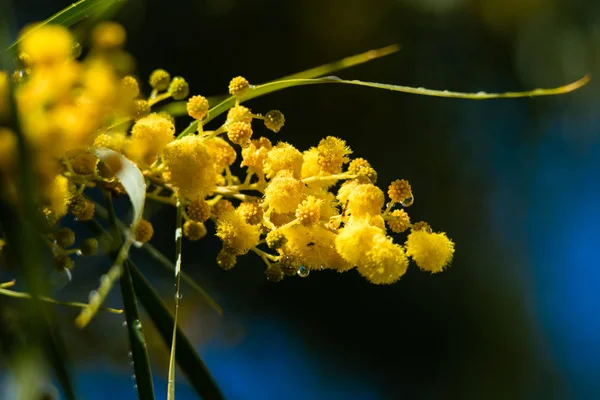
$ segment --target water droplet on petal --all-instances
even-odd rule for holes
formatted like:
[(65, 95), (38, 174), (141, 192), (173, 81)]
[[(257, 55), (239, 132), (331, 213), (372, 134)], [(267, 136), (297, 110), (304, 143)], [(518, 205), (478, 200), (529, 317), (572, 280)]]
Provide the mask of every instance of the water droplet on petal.
[(131, 353), (133, 352), (129, 352), (128, 354), (128, 358), (129, 356), (131, 358), (133, 354)]
[(414, 197), (409, 197), (401, 201), (402, 206), (407, 207), (411, 206), (414, 202)]
[(123, 321), (122, 324), (123, 327), (127, 327), (127, 321)]
[(177, 299), (182, 299), (183, 297), (182, 293), (177, 293), (179, 294), (176, 294)]
[(310, 273), (310, 270), (306, 267), (304, 266), (300, 266), (298, 270), (297, 275), (302, 278), (303, 278), (307, 277)]

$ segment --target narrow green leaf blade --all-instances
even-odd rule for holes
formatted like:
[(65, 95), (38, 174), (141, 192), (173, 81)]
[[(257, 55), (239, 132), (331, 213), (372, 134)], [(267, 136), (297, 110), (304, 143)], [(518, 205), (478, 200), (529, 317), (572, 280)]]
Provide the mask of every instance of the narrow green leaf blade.
[(130, 270), (130, 265), (127, 260), (124, 264), (123, 273), (120, 280), (121, 291), (122, 295), (126, 319), (129, 339), (131, 347), (131, 352), (139, 400), (155, 400), (151, 370), (145, 337), (142, 326), (136, 297), (132, 281)]
[[(476, 100), (484, 100), (506, 98), (518, 98), (559, 95), (571, 92), (580, 88), (589, 82), (590, 77), (587, 75), (582, 78), (572, 83), (554, 88), (542, 88), (525, 91), (497, 93), (493, 93), (479, 92), (475, 93), (457, 92), (445, 90), (436, 90), (419, 87), (413, 87), (355, 80), (344, 80), (334, 76), (311, 79), (294, 79), (271, 82), (251, 88), (245, 96), (240, 99), (240, 103), (258, 97), (291, 87), (331, 83), (355, 85), (400, 92), (427, 96), (449, 98)], [(203, 123), (208, 123), (213, 119), (230, 109), (235, 104), (236, 98), (230, 97), (209, 110), (209, 117)], [(193, 121), (183, 132), (180, 133), (178, 137), (183, 137), (197, 130), (197, 121)]]
[[(188, 381), (200, 396), (205, 400), (220, 400), (224, 398), (206, 366), (186, 336), (178, 326), (176, 332), (176, 338), (177, 346), (175, 355), (177, 363)], [(170, 312), (146, 279), (142, 275), (134, 263), (130, 263), (131, 267), (131, 275), (135, 291), (139, 299), (158, 330), (166, 346), (170, 346), (172, 342), (174, 320)]]

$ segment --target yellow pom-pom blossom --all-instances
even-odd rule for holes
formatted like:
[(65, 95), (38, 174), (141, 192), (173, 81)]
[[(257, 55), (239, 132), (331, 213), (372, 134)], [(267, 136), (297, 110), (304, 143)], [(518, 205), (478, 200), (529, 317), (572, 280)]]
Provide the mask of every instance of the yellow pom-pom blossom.
[(310, 177), (317, 176), (320, 174), (320, 167), (318, 163), (319, 153), (318, 149), (315, 147), (310, 148), (310, 149), (303, 152), (303, 162), (301, 170), (301, 177), (302, 179)]
[(9, 83), (8, 79), (9, 79), (7, 71), (0, 71), (0, 118), (1, 118), (8, 114), (9, 108)]
[(377, 187), (371, 184), (362, 184), (356, 186), (353, 191), (349, 194), (348, 198), (347, 211), (351, 214), (357, 217), (371, 215), (371, 216), (380, 214), (382, 208), (385, 200), (383, 192)]
[(321, 208), (323, 204), (323, 200), (317, 198), (313, 196), (308, 196), (298, 207), (295, 214), (296, 218), (304, 225), (313, 225), (319, 222), (321, 216), (320, 214)]
[(326, 174), (336, 174), (341, 172), (343, 164), (347, 163), (349, 160), (348, 155), (352, 153), (349, 147), (347, 147), (345, 141), (335, 137), (329, 136), (321, 140), (317, 148), (319, 154), (318, 159), (318, 163), (322, 171)]
[(246, 166), (254, 170), (258, 175), (263, 175), (264, 163), (267, 159), (268, 153), (272, 148), (270, 140), (264, 137), (261, 137), (257, 140), (252, 140), (249, 146), (242, 149), (242, 157), (243, 159), (241, 165), (242, 167)]
[(126, 37), (126, 32), (122, 25), (109, 21), (105, 21), (98, 24), (92, 31), (92, 42), (94, 46), (103, 49), (113, 49), (121, 47), (125, 43)]
[(337, 235), (329, 230), (318, 226), (308, 227), (297, 224), (292, 226), (281, 228), (284, 231), (287, 242), (284, 247), (285, 253), (299, 260), (302, 265), (310, 269), (334, 269), (341, 272), (351, 269), (354, 265), (343, 259), (336, 249), (335, 243)]
[(225, 247), (232, 249), (238, 254), (244, 254), (251, 248), (256, 246), (259, 242), (260, 238), (260, 227), (257, 225), (250, 225), (241, 215), (234, 211), (229, 211), (222, 214), (217, 221), (217, 235), (223, 242)]
[(29, 56), (29, 58), (33, 64), (42, 64), (44, 65), (62, 62), (71, 57), (73, 46), (73, 39), (68, 29), (60, 25), (55, 25), (49, 24), (41, 26), (33, 26), (25, 28), (22, 33), (22, 39), (20, 43), (20, 50)]
[(260, 203), (256, 201), (246, 201), (241, 203), (236, 210), (245, 220), (247, 222), (252, 225), (260, 224), (263, 219), (263, 210)]
[(252, 114), (249, 109), (245, 107), (240, 105), (236, 105), (230, 109), (227, 114), (226, 124), (230, 124), (236, 122), (240, 122), (251, 123), (252, 119)]
[(269, 183), (265, 190), (264, 199), (265, 197), (265, 203), (274, 211), (278, 213), (289, 213), (295, 211), (302, 199), (305, 185), (299, 180), (293, 177), (291, 172), (287, 171), (282, 171), (272, 180)]
[(194, 221), (199, 222), (203, 222), (207, 221), (210, 217), (210, 207), (208, 203), (202, 199), (194, 199), (187, 207), (187, 213), (190, 218)]
[(401, 233), (407, 230), (410, 225), (410, 219), (407, 213), (403, 210), (395, 210), (390, 213), (390, 215), (393, 219), (388, 220), (387, 223), (392, 232), (397, 233)]
[(189, 92), (189, 86), (187, 82), (183, 77), (174, 77), (169, 84), (168, 91), (171, 95), (174, 100), (182, 100), (188, 96)]
[(171, 173), (171, 181), (174, 186), (180, 193), (184, 197), (191, 199), (204, 198), (215, 190), (216, 184), (216, 174), (212, 160), (201, 138), (194, 136), (189, 136), (173, 141), (164, 149), (163, 156), (164, 161)]
[(251, 137), (253, 132), (250, 124), (241, 121), (239, 122), (235, 122), (231, 124), (227, 125), (227, 135), (229, 139), (232, 142), (239, 145), (244, 148), (249, 146), (251, 142)]
[(139, 242), (144, 243), (148, 242), (152, 238), (154, 231), (152, 224), (148, 221), (143, 219), (139, 221), (139, 222), (135, 228), (134, 237), (135, 235), (135, 240)]
[(299, 152), (295, 147), (288, 143), (284, 142), (280, 142), (268, 152), (267, 158), (264, 164), (264, 170), (268, 178), (271, 178), (275, 176), (281, 171), (290, 171), (295, 178), (300, 178), (302, 169), (303, 159), (302, 153)]
[(230, 211), (234, 211), (236, 209), (230, 201), (225, 199), (221, 199), (215, 204), (211, 207), (211, 210), (214, 215), (218, 218), (225, 213)]
[(114, 133), (103, 133), (97, 136), (94, 141), (93, 146), (96, 147), (102, 147), (107, 148), (113, 150), (117, 152), (121, 152), (126, 141), (126, 135), (120, 132)]
[(52, 214), (57, 218), (63, 217), (68, 212), (68, 204), (70, 192), (69, 191), (69, 184), (68, 179), (61, 175), (57, 175), (51, 183), (45, 190), (45, 195), (48, 202), (48, 207)]
[(420, 269), (434, 273), (438, 273), (444, 270), (451, 261), (454, 253), (454, 243), (448, 238), (446, 234), (442, 232), (438, 233), (430, 232), (424, 229), (419, 230), (414, 230), (409, 234), (405, 245), (407, 254), (414, 260)]
[(168, 88), (171, 81), (171, 78), (169, 73), (163, 69), (156, 69), (150, 74), (149, 81), (150, 86), (154, 89), (158, 91), (166, 90)]
[(191, 97), (188, 101), (186, 106), (188, 114), (193, 118), (197, 120), (201, 120), (208, 115), (209, 107), (209, 101), (203, 96), (198, 95)]
[(127, 97), (132, 99), (136, 98), (139, 94), (139, 85), (136, 79), (132, 76), (126, 76), (121, 79), (121, 83), (122, 93)]
[(229, 93), (233, 96), (241, 96), (243, 95), (249, 90), (250, 86), (249, 82), (243, 77), (239, 76), (234, 78), (230, 81), (229, 88)]
[(412, 199), (413, 198), (411, 187), (408, 181), (404, 180), (396, 180), (390, 184), (388, 190), (388, 194), (390, 198), (393, 202), (399, 202), (401, 203), (408, 199)]
[(219, 137), (215, 137), (205, 142), (207, 150), (211, 156), (215, 165), (215, 170), (217, 174), (221, 174), (225, 168), (225, 167), (230, 166), (236, 161), (237, 154), (233, 147), (227, 142), (223, 139)]
[(207, 229), (203, 223), (194, 221), (186, 221), (183, 226), (183, 235), (191, 241), (196, 241), (201, 239), (205, 237), (207, 233)]
[(347, 223), (340, 231), (335, 240), (335, 246), (337, 251), (343, 258), (354, 266), (363, 263), (367, 252), (371, 249), (373, 240), (376, 235), (382, 234), (382, 230), (369, 224), (364, 220), (356, 220), (352, 223)]
[(345, 206), (349, 198), (352, 193), (358, 186), (362, 184), (359, 180), (355, 179), (344, 182), (339, 189), (336, 195), (336, 197), (341, 204)]
[(308, 196), (313, 196), (321, 201), (320, 214), (320, 219), (324, 221), (334, 216), (339, 215), (338, 204), (335, 198), (334, 194), (323, 188), (317, 186), (309, 185), (305, 190), (305, 194)]
[(359, 263), (357, 267), (360, 274), (366, 278), (372, 283), (377, 284), (391, 284), (397, 281), (406, 272), (408, 265), (408, 259), (403, 248), (399, 244), (394, 244), (390, 238), (381, 233), (374, 236), (371, 242), (371, 247), (365, 256), (363, 262)]
[[(149, 158), (160, 154), (170, 142), (174, 139), (175, 127), (173, 123), (167, 119), (155, 113), (153, 113), (136, 121), (132, 129), (132, 145), (140, 151), (144, 158)], [(152, 160), (145, 160), (147, 162)]]

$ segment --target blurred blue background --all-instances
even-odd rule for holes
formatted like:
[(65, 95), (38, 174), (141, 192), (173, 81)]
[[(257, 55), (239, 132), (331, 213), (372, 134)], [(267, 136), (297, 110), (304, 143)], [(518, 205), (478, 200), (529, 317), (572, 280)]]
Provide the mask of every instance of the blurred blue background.
[[(220, 318), (188, 289), (183, 298), (183, 322), (228, 399), (600, 399), (600, 245), (600, 121), (598, 85), (594, 79), (580, 91), (559, 97), (485, 101), (441, 99), (334, 85), (293, 89), (252, 101), (249, 106), (260, 113), (276, 107), (286, 114), (286, 127), (274, 138), (288, 141), (305, 150), (321, 138), (329, 134), (345, 138), (356, 156), (371, 160), (383, 187), (398, 177), (410, 180), (417, 201), (408, 211), (414, 221), (424, 220), (456, 241), (456, 255), (450, 270), (431, 277), (412, 266), (399, 283), (389, 287), (370, 286), (354, 271), (341, 275), (327, 271), (270, 285), (263, 277), (261, 261), (249, 255), (231, 272), (220, 271), (213, 261), (220, 246), (215, 238), (184, 245), (184, 266), (222, 305), (226, 314)], [(503, 91), (558, 86), (600, 71), (600, 4), (590, 0), (311, 0), (282, 2), (274, 0), (188, 0), (170, 4), (155, 0), (130, 0), (116, 18), (128, 28), (128, 49), (136, 59), (141, 81), (156, 67), (187, 78), (193, 93), (211, 95), (224, 92), (230, 78), (242, 74), (252, 82), (262, 82), (373, 48), (400, 42), (400, 53), (339, 73), (344, 78), (462, 91)], [(125, 332), (118, 316), (103, 316), (82, 333), (72, 328), (72, 313), (68, 310), (63, 317), (80, 392), (85, 399), (135, 398)], [(48, 16), (69, 2), (26, 0), (12, 3), (19, 26)], [(66, 288), (64, 298), (85, 298), (107, 266), (99, 261), (73, 272), (80, 285)], [(149, 324), (159, 397), (166, 392), (166, 353)], [(170, 296), (171, 279), (140, 256), (144, 271)], [(171, 226), (165, 222), (152, 243), (172, 255)], [(179, 376), (178, 399), (194, 398), (194, 393)], [(172, 210), (153, 210), (152, 222), (172, 220)]]

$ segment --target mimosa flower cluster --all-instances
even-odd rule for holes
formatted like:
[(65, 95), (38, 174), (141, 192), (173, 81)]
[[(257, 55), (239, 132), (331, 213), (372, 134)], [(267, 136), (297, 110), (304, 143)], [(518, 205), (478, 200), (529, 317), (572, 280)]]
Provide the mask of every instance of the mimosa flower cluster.
[[(171, 75), (163, 69), (155, 70), (148, 79), (150, 94), (143, 97), (138, 79), (131, 74), (131, 58), (123, 50), (125, 31), (116, 23), (103, 23), (96, 27), (92, 36), (92, 48), (83, 60), (78, 60), (78, 49), (67, 29), (54, 25), (37, 27), (21, 39), (19, 60), (22, 68), (13, 76), (0, 72), (0, 113), (9, 114), (9, 78), (16, 86), (14, 93), (24, 136), (30, 145), (37, 186), (39, 207), (48, 221), (48, 231), (42, 233), (52, 249), (59, 268), (73, 268), (73, 257), (94, 252), (93, 238), (82, 240), (76, 249), (73, 231), (60, 227), (60, 221), (68, 213), (83, 221), (95, 218), (95, 205), (86, 195), (86, 188), (99, 187), (122, 194), (123, 188), (114, 174), (119, 167), (100, 162), (90, 149), (107, 148), (120, 153), (135, 163), (147, 181), (146, 200), (182, 207), (184, 237), (191, 241), (201, 240), (213, 228), (223, 245), (215, 260), (222, 269), (232, 269), (240, 256), (253, 252), (264, 261), (266, 278), (278, 282), (287, 275), (306, 276), (309, 271), (328, 269), (344, 272), (354, 269), (373, 284), (393, 284), (406, 272), (410, 257), (420, 269), (433, 273), (441, 272), (451, 263), (455, 245), (443, 232), (435, 232), (425, 223), (412, 223), (405, 209), (413, 203), (414, 198), (410, 184), (402, 178), (378, 188), (376, 169), (366, 159), (356, 157), (344, 139), (332, 136), (325, 137), (308, 150), (297, 149), (284, 134), (285, 117), (281, 111), (273, 110), (261, 115), (240, 104), (243, 97), (252, 87), (244, 77), (235, 77), (229, 84), (229, 93), (237, 100), (220, 126), (210, 131), (204, 126), (211, 109), (207, 98), (200, 95), (189, 96), (189, 88), (184, 78)], [(15, 133), (6, 128), (0, 128), (0, 174), (4, 182), (15, 184), (18, 173)], [(173, 115), (158, 109), (169, 99), (186, 102), (187, 115), (198, 121), (196, 132), (176, 132)], [(143, 220), (135, 229), (136, 241), (150, 241), (154, 230), (150, 221)], [(235, 165), (245, 172), (237, 177), (231, 170)], [(400, 234), (407, 234), (405, 239), (394, 238)]]

